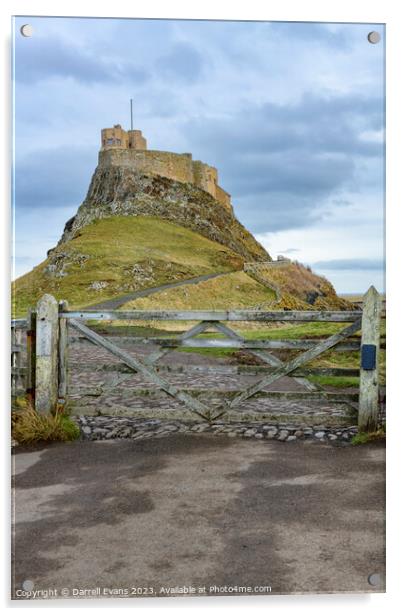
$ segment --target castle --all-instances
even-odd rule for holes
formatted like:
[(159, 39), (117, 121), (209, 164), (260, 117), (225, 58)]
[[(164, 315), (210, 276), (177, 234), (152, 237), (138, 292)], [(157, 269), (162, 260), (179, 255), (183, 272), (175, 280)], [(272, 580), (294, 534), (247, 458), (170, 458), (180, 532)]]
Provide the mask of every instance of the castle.
[(218, 185), (218, 173), (216, 168), (199, 161), (193, 161), (191, 153), (176, 153), (147, 149), (147, 143), (140, 130), (130, 130), (126, 131), (117, 123), (111, 128), (104, 128), (101, 132), (101, 149), (99, 153), (99, 166), (119, 166), (130, 167), (149, 175), (160, 175), (184, 183), (191, 183), (207, 192), (232, 213), (231, 196)]

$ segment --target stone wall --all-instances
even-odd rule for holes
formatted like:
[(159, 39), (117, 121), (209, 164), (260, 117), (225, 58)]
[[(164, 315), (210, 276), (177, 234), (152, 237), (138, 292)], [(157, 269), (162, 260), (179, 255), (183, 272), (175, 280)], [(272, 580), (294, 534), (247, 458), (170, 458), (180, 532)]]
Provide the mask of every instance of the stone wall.
[(224, 190), (219, 186), (217, 184), (216, 189), (216, 194), (215, 198), (223, 205), (233, 213), (233, 209), (231, 203), (231, 195)]
[(194, 183), (193, 178), (192, 159), (191, 154), (177, 154), (168, 152), (153, 150), (143, 150), (115, 149), (113, 150), (104, 150), (99, 152), (99, 163), (100, 167), (111, 166), (125, 167), (136, 170), (148, 175), (158, 175), (186, 183)]
[(127, 149), (123, 148), (110, 148), (102, 149), (99, 153), (99, 167), (127, 167), (148, 175), (157, 175), (185, 183), (191, 183), (209, 193), (227, 209), (232, 212), (229, 194), (217, 185), (218, 175), (217, 169), (199, 161), (193, 161), (190, 153), (179, 154), (164, 151), (150, 150)]

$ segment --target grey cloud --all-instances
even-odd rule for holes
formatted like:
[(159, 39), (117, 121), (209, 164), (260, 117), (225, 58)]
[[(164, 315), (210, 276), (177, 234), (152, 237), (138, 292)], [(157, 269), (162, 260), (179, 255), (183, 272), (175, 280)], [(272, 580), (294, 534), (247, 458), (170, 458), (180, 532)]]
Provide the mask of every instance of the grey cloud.
[(301, 228), (306, 227), (320, 220), (320, 213), (312, 207), (312, 202), (311, 198), (293, 194), (289, 192), (277, 192), (263, 192), (259, 194), (253, 194), (241, 197), (234, 200), (236, 214), (247, 227), (254, 233), (263, 233), (268, 231), (272, 232), (292, 228)]
[(319, 261), (312, 264), (313, 267), (318, 269), (333, 270), (383, 270), (385, 265), (383, 259), (359, 258), (353, 259), (340, 259), (324, 261)]
[(199, 51), (191, 45), (185, 42), (181, 42), (174, 45), (168, 54), (162, 56), (157, 60), (156, 65), (158, 76), (161, 75), (168, 79), (172, 79), (184, 83), (190, 84), (197, 81), (200, 77), (202, 73), (205, 61)]
[[(377, 128), (382, 122), (382, 102), (376, 98), (363, 99), (355, 95), (327, 97), (305, 96), (293, 105), (276, 105), (272, 103), (251, 106), (223, 120), (194, 121), (186, 123), (182, 132), (189, 135), (188, 141), (196, 155), (218, 167), (221, 185), (232, 194), (236, 211), (243, 222), (259, 232), (299, 227), (309, 224), (325, 214), (324, 202), (341, 190), (361, 190), (364, 183), (368, 184), (372, 181), (373, 169), (382, 168), (380, 161), (383, 150), (382, 144), (366, 142), (359, 138), (361, 132)], [(381, 179), (376, 173), (376, 181)]]
[(228, 171), (232, 176), (231, 186), (237, 194), (242, 195), (265, 192), (297, 194), (299, 200), (306, 196), (315, 197), (327, 194), (351, 180), (353, 176), (354, 164), (347, 160), (327, 157), (308, 151), (299, 150), (294, 152), (278, 153), (263, 155), (254, 159), (239, 154), (229, 169), (227, 163), (223, 163), (224, 174)]
[(233, 155), (264, 152), (268, 153), (299, 149), (318, 152), (341, 154), (349, 152), (365, 156), (378, 155), (382, 152), (381, 144), (360, 140), (359, 133), (363, 130), (377, 130), (383, 126), (383, 107), (381, 99), (371, 98), (364, 100), (359, 97), (351, 95), (347, 96), (317, 97), (308, 95), (293, 105), (279, 105), (268, 103), (248, 107), (225, 119), (191, 122), (187, 128), (203, 149), (207, 148), (226, 153), (230, 151)]
[(127, 60), (106, 59), (100, 54), (95, 55), (87, 50), (75, 45), (68, 45), (55, 38), (39, 39), (33, 38), (16, 43), (15, 74), (16, 80), (25, 83), (30, 84), (56, 77), (69, 78), (87, 84), (106, 82), (115, 82), (122, 79), (133, 79), (138, 83), (144, 83), (148, 78), (148, 74), (142, 69)]
[(96, 153), (91, 149), (65, 148), (40, 150), (26, 157), (17, 163), (15, 173), (15, 203), (18, 210), (24, 208), (34, 209), (49, 206), (57, 208), (72, 205), (80, 205), (87, 191), (91, 175), (96, 165)]
[(331, 47), (342, 52), (352, 47), (352, 43), (347, 26), (348, 25), (344, 25), (341, 31), (333, 31), (325, 24), (310, 22), (272, 22), (272, 32), (277, 34), (289, 40), (297, 41), (304, 44), (313, 45), (317, 43)]

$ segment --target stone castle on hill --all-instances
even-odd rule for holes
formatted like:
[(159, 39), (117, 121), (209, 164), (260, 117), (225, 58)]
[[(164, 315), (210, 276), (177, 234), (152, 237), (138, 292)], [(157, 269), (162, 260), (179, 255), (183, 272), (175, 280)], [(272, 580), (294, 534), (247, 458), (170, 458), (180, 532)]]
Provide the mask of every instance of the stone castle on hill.
[(218, 185), (218, 172), (216, 168), (199, 161), (192, 160), (192, 153), (182, 153), (182, 154), (156, 150), (147, 150), (147, 143), (140, 130), (125, 130), (118, 124), (110, 128), (104, 128), (101, 132), (101, 149), (99, 153), (99, 166), (117, 166), (129, 167), (149, 175), (157, 175), (185, 183), (190, 183), (207, 192), (226, 208), (229, 212), (233, 214), (230, 195)]

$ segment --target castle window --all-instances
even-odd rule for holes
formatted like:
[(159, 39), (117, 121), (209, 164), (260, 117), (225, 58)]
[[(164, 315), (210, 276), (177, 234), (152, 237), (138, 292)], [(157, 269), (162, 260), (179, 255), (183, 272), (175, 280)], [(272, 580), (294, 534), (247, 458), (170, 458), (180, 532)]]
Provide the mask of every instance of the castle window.
[(107, 144), (110, 145), (114, 143), (114, 139), (112, 138), (108, 138), (107, 140)]

